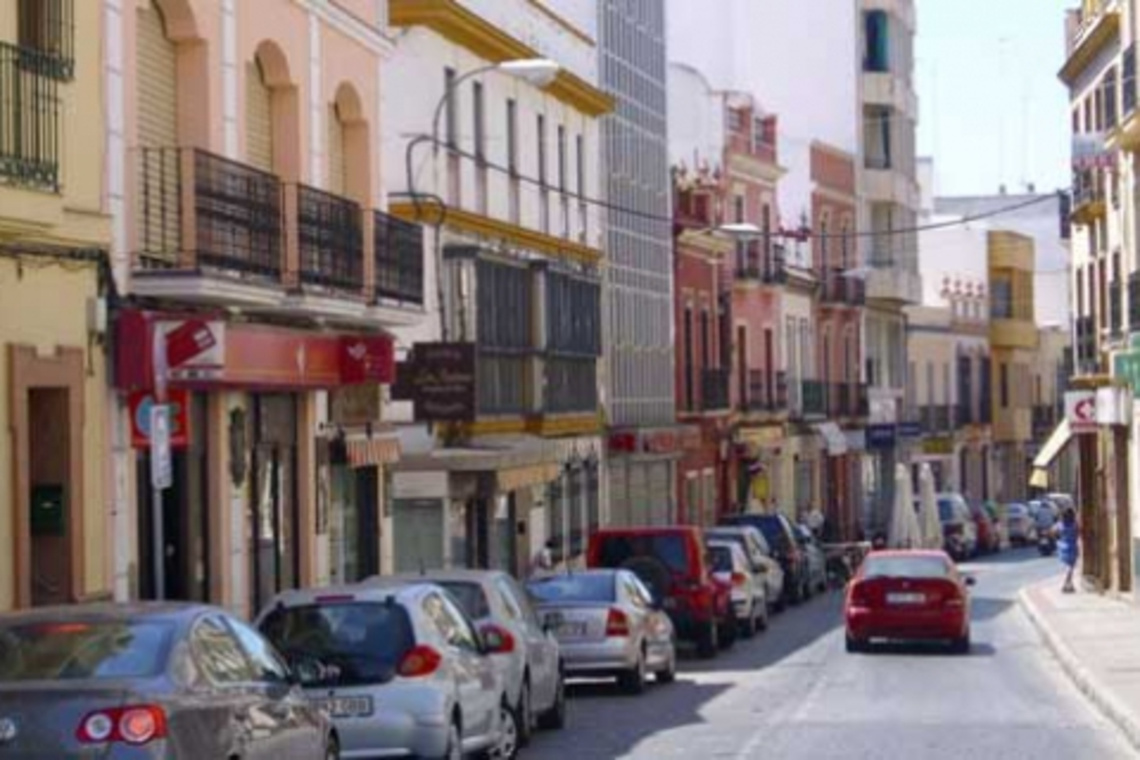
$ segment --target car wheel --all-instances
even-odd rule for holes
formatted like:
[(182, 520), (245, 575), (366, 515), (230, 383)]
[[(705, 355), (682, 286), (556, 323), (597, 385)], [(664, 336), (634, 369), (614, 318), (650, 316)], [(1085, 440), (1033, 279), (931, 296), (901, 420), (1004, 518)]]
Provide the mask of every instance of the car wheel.
[(668, 661), (665, 667), (655, 674), (655, 681), (659, 684), (666, 684), (674, 682), (676, 678), (677, 669), (676, 650), (672, 648)]
[(526, 747), (531, 739), (534, 720), (531, 691), (529, 678), (524, 678), (520, 692), (519, 700), (516, 710), (516, 720), (518, 727), (518, 739), (520, 746)]
[(738, 621), (737, 630), (738, 635), (745, 639), (751, 639), (757, 634), (757, 626), (755, 609), (754, 608), (746, 619)]
[(500, 705), (500, 734), (497, 744), (488, 754), (489, 760), (513, 760), (518, 756), (519, 744), (519, 729), (514, 710), (508, 705), (505, 695)]
[(847, 635), (845, 639), (845, 648), (847, 653), (861, 653), (867, 651), (868, 646), (866, 642), (860, 640)]
[(737, 636), (737, 622), (734, 618), (721, 625), (718, 632), (719, 644), (721, 649), (726, 650), (730, 648), (735, 644)]
[(559, 730), (564, 728), (566, 724), (566, 694), (564, 674), (560, 672), (556, 684), (555, 700), (553, 706), (539, 717), (538, 724), (540, 728), (550, 730)]
[(339, 744), (336, 737), (330, 736), (326, 744), (325, 756), (325, 760), (339, 760), (340, 756), (340, 751)]
[(643, 693), (646, 685), (646, 669), (645, 654), (643, 650), (639, 655), (636, 665), (631, 669), (620, 674), (618, 680), (618, 684), (621, 690), (628, 695), (635, 696)]
[(704, 659), (710, 659), (715, 657), (719, 649), (719, 644), (718, 627), (715, 621), (710, 621), (705, 629), (698, 634), (697, 641), (697, 650), (698, 656)]
[(447, 744), (443, 755), (440, 760), (463, 760), (462, 742), (460, 729), (458, 724), (454, 721), (449, 725)]

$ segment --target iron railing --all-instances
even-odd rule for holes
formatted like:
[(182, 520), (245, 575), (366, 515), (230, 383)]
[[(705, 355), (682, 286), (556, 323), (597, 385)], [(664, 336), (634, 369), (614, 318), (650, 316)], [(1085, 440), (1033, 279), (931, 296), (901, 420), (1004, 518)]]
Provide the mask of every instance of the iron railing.
[(520, 415), (530, 411), (530, 384), (529, 379), (531, 360), (529, 352), (511, 352), (480, 347), (477, 363), (477, 412), (482, 415)]
[(596, 412), (598, 405), (597, 372), (597, 358), (592, 356), (588, 357), (572, 357), (552, 355), (548, 354), (545, 361), (545, 411), (553, 413), (588, 412)]
[(729, 394), (730, 380), (730, 370), (717, 368), (712, 369), (706, 368), (701, 371), (701, 410), (708, 411), (726, 410), (730, 408)]
[(763, 369), (749, 370), (746, 377), (746, 388), (742, 387), (741, 392), (741, 408), (746, 411), (761, 411), (776, 412), (788, 409), (788, 392), (787, 375), (785, 371), (770, 372)]
[(839, 267), (829, 267), (824, 269), (822, 281), (821, 300), (826, 303), (832, 303), (859, 306), (865, 305), (866, 299), (866, 290), (864, 281), (849, 274), (849, 270)]
[(1128, 323), (1130, 331), (1140, 331), (1140, 272), (1134, 272), (1129, 275), (1127, 283), (1128, 299)]
[(786, 282), (787, 278), (785, 251), (783, 247), (764, 240), (753, 240), (742, 242), (737, 246), (735, 274), (737, 279), (744, 280), (758, 281), (768, 284), (780, 284)]
[(60, 189), (60, 139), (62, 112), (54, 70), (57, 62), (52, 56), (32, 48), (0, 43), (0, 184), (58, 193)]
[[(144, 147), (137, 150), (138, 183), (136, 190), (138, 261), (141, 268), (168, 269), (180, 267), (180, 254), (189, 247), (185, 235), (191, 231), (184, 223), (187, 212), (192, 215), (193, 248), (197, 269), (208, 268), (237, 274), (279, 278), (282, 267), (282, 188), (276, 176), (202, 150), (165, 147)], [(186, 209), (183, 189), (189, 183), (193, 205)]]
[(306, 185), (297, 185), (297, 218), (300, 261), (299, 279), (302, 285), (314, 285), (344, 291), (360, 292), (363, 287), (363, 241), (361, 207), (353, 201)]
[(17, 9), (19, 44), (26, 49), (30, 49), (46, 58), (47, 67), (45, 73), (55, 79), (68, 82), (74, 78), (75, 70), (74, 36), (74, 0), (19, 0)]
[(1109, 310), (1109, 315), (1108, 326), (1110, 335), (1115, 336), (1121, 335), (1124, 326), (1123, 321), (1123, 303), (1125, 283), (1122, 281), (1114, 281), (1109, 284), (1108, 290)]
[(375, 291), (377, 299), (388, 299), (403, 303), (422, 305), (424, 301), (424, 234), (421, 226), (393, 217), (381, 211), (374, 211), (374, 224)]
[(827, 412), (826, 393), (826, 383), (818, 380), (803, 380), (802, 385), (802, 412), (804, 416), (826, 416)]

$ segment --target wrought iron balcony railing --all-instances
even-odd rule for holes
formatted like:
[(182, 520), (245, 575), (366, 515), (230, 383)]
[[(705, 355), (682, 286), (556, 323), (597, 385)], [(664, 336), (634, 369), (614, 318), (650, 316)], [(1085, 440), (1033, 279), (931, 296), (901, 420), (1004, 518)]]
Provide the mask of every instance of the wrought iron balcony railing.
[(58, 61), (50, 55), (36, 49), (0, 42), (0, 184), (56, 193), (61, 189), (60, 178), (62, 104), (59, 97), (56, 70)]

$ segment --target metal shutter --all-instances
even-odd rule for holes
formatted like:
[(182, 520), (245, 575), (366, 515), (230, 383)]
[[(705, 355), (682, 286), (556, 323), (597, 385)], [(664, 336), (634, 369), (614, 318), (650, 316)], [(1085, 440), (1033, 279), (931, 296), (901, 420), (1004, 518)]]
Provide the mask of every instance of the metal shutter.
[(346, 196), (345, 181), (346, 173), (344, 149), (344, 127), (338, 115), (335, 104), (330, 107), (328, 115), (328, 142), (327, 149), (328, 171), (328, 180), (327, 191), (338, 195)]
[(176, 47), (166, 36), (162, 15), (152, 3), (137, 11), (137, 70), (147, 75), (138, 77), (138, 140), (140, 145), (148, 146), (173, 147), (177, 145), (177, 104)]
[(620, 460), (614, 459), (608, 464), (609, 484), (609, 506), (608, 525), (616, 527), (627, 526), (631, 524), (629, 510), (627, 468), (626, 464)]
[(647, 469), (648, 511), (648, 524), (660, 526), (669, 525), (674, 523), (672, 470), (669, 462), (657, 462), (650, 464)]
[(396, 572), (414, 572), (424, 568), (430, 569), (444, 567), (444, 530), (442, 501), (435, 499), (398, 499), (393, 501), (393, 525), (394, 565)]
[(270, 88), (264, 82), (259, 65), (255, 62), (247, 63), (246, 80), (246, 160), (250, 165), (267, 172), (273, 172), (272, 95)]

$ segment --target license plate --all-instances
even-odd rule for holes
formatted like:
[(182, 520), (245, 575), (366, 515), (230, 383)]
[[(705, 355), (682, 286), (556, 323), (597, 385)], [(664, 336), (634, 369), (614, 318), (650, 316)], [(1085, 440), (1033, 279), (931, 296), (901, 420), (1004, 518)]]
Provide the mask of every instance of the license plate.
[(313, 705), (333, 718), (367, 717), (373, 714), (373, 705), (371, 697), (363, 696), (347, 697), (315, 698), (310, 700)]
[(897, 593), (888, 593), (886, 599), (889, 604), (908, 605), (921, 604), (925, 602), (925, 595), (921, 593), (907, 592), (901, 592)]
[(666, 597), (663, 601), (663, 609), (676, 609), (678, 605), (676, 599), (670, 597)]
[(556, 630), (558, 636), (567, 638), (582, 637), (586, 635), (587, 626), (585, 622), (570, 622), (566, 621), (559, 624)]

